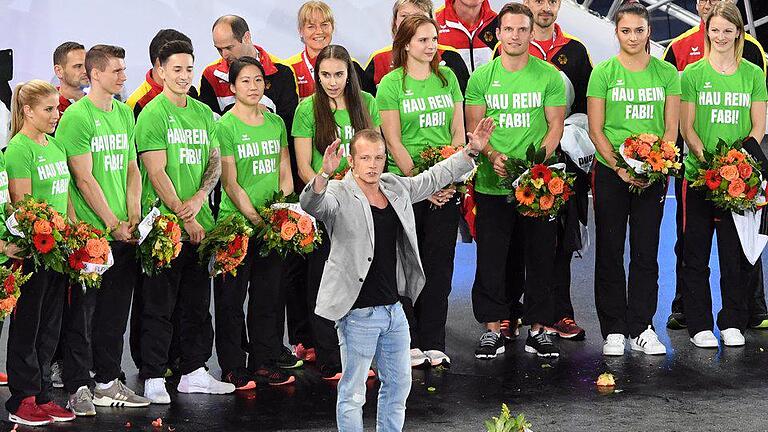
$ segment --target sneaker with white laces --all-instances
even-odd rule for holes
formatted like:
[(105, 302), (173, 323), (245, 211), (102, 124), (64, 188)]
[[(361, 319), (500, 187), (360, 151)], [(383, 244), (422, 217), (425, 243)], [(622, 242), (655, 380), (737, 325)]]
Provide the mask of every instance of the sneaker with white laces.
[(630, 339), (630, 346), (632, 350), (641, 351), (648, 355), (663, 355), (667, 353), (666, 348), (659, 340), (657, 335), (650, 325), (646, 330), (641, 333), (638, 337)]
[(728, 328), (721, 331), (721, 338), (725, 346), (733, 347), (745, 345), (745, 339), (742, 333), (739, 329), (735, 328)]
[(145, 380), (144, 391), (144, 397), (150, 400), (151, 404), (171, 404), (171, 399), (169, 394), (167, 391), (164, 378), (150, 378)]
[(545, 331), (544, 328), (540, 328), (535, 334), (531, 329), (529, 331), (525, 346), (525, 351), (529, 353), (534, 353), (541, 357), (559, 357), (559, 348), (553, 340), (554, 337)]
[(703, 348), (719, 348), (719, 343), (712, 331), (708, 330), (704, 330), (697, 333), (692, 337), (691, 336), (690, 340), (696, 347)]
[(62, 376), (62, 367), (61, 362), (55, 362), (51, 364), (51, 376), (52, 386), (55, 388), (63, 388), (64, 386)]
[(69, 396), (68, 402), (66, 408), (73, 412), (77, 416), (95, 416), (96, 414), (95, 407), (93, 401), (93, 396), (90, 390), (87, 386), (81, 386), (75, 393)]
[(608, 334), (603, 347), (603, 355), (608, 356), (620, 356), (624, 355), (625, 349), (626, 339), (623, 334), (612, 333), (614, 334)]
[(147, 398), (140, 396), (117, 379), (112, 381), (111, 386), (105, 389), (100, 389), (98, 384), (94, 391), (93, 404), (97, 406), (110, 407), (145, 407), (149, 405), (151, 401)]
[(235, 392), (236, 388), (233, 384), (219, 381), (209, 374), (205, 369), (201, 367), (190, 373), (182, 376), (177, 387), (178, 392), (183, 393), (223, 394), (227, 394)]
[(492, 359), (497, 357), (497, 355), (505, 352), (505, 338), (501, 333), (497, 333), (491, 330), (487, 330), (480, 338), (478, 347), (475, 351), (475, 357), (479, 359)]
[(432, 367), (442, 366), (446, 368), (449, 368), (451, 364), (450, 358), (443, 352), (439, 350), (428, 350), (424, 352), (424, 356), (428, 357), (430, 363)]
[(411, 348), (410, 351), (410, 360), (412, 368), (419, 368), (429, 364), (430, 360), (421, 349), (417, 348)]

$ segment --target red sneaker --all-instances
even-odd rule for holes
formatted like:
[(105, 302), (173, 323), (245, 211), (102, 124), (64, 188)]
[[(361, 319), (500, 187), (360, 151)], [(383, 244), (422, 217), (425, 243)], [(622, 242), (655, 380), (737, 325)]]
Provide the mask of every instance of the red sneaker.
[(519, 329), (521, 322), (518, 318), (513, 322), (510, 320), (504, 320), (500, 321), (500, 333), (509, 340), (514, 339), (519, 336)]
[(294, 355), (298, 358), (307, 362), (316, 362), (316, 353), (315, 348), (307, 348), (301, 343), (294, 346)]
[(574, 340), (581, 340), (585, 339), (585, 330), (578, 326), (572, 318), (566, 317), (556, 323), (551, 327), (547, 329), (549, 331), (553, 330), (560, 338)]
[(7, 374), (3, 373), (0, 372), (0, 386), (3, 386), (8, 384), (8, 378)]
[(58, 405), (52, 401), (42, 405), (38, 405), (41, 410), (45, 412), (48, 416), (52, 418), (54, 422), (65, 422), (74, 420), (76, 417), (74, 413)]
[(19, 424), (31, 426), (43, 426), (51, 423), (55, 420), (35, 403), (35, 396), (30, 396), (23, 399), (15, 413), (9, 413), (9, 421)]

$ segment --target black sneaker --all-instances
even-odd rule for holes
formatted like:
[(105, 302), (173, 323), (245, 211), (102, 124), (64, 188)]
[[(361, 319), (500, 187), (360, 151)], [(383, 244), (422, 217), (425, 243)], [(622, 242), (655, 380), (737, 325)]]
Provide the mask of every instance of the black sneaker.
[(222, 381), (228, 383), (233, 384), (237, 390), (249, 390), (255, 388), (256, 384), (251, 373), (244, 367), (240, 367), (229, 372), (222, 376)]
[(542, 328), (535, 334), (529, 330), (528, 336), (526, 340), (525, 351), (529, 353), (534, 353), (541, 357), (559, 357), (559, 349), (553, 340), (552, 336), (549, 334)]
[(300, 359), (293, 355), (291, 351), (287, 347), (283, 346), (279, 358), (275, 362), (278, 367), (284, 369), (292, 369), (299, 368), (303, 366), (303, 360)]
[(668, 318), (666, 326), (668, 329), (675, 330), (679, 330), (687, 328), (687, 324), (685, 314), (680, 312), (672, 312)]
[(257, 382), (274, 386), (278, 386), (292, 383), (295, 381), (295, 377), (286, 373), (275, 367), (264, 365), (254, 371), (252, 376)]
[(324, 380), (333, 381), (337, 381), (341, 379), (342, 373), (342, 369), (340, 365), (326, 364), (320, 365), (320, 371), (321, 375)]
[(749, 328), (756, 329), (768, 329), (768, 314), (755, 314), (750, 318), (749, 323)]
[(480, 338), (478, 347), (475, 351), (475, 357), (479, 359), (491, 359), (496, 358), (498, 354), (504, 353), (505, 349), (505, 338), (500, 333), (496, 333), (488, 329)]

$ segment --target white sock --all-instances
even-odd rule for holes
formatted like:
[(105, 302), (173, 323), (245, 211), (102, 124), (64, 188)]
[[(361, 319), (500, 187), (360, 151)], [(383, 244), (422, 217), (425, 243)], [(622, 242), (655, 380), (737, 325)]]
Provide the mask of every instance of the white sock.
[(99, 390), (105, 390), (111, 388), (113, 384), (114, 386), (114, 381), (107, 383), (100, 383), (98, 382), (97, 381), (96, 386)]

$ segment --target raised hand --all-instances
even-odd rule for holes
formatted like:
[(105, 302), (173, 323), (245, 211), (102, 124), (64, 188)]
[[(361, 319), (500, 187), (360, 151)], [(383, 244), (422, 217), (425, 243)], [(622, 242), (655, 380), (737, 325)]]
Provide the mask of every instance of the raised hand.
[(492, 133), (495, 128), (493, 118), (487, 117), (480, 120), (480, 121), (473, 132), (468, 132), (467, 135), (469, 143), (469, 147), (474, 151), (479, 152), (485, 148), (489, 141)]
[(326, 174), (331, 175), (337, 170), (340, 164), (343, 154), (343, 149), (340, 148), (341, 140), (337, 138), (337, 139), (332, 142), (326, 149), (323, 156), (322, 169)]

